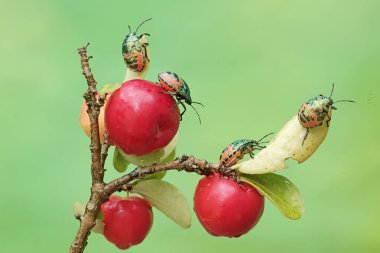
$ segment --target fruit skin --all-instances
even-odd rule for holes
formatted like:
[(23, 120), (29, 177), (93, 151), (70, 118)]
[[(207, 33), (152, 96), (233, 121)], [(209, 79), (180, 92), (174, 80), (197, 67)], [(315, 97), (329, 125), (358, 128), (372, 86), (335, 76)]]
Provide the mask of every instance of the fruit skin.
[(151, 228), (153, 220), (152, 208), (148, 202), (142, 198), (131, 196), (126, 199), (116, 196), (111, 196), (109, 201), (102, 204), (101, 208), (103, 213), (104, 235), (107, 239), (121, 249), (127, 249), (132, 246), (140, 243), (145, 239)]
[(221, 177), (217, 172), (200, 180), (195, 191), (194, 200), (194, 210), (200, 222), (207, 232), (215, 236), (238, 237), (246, 233), (256, 225), (262, 215), (264, 208), (264, 197), (253, 187), (245, 182), (239, 183), (227, 178)]
[(135, 79), (126, 82), (112, 94), (108, 101), (105, 111), (105, 122), (108, 132), (110, 141), (121, 149), (125, 153), (131, 155), (144, 155), (158, 150), (166, 146), (173, 138), (177, 132), (179, 127), (180, 117), (179, 111), (175, 101), (163, 88), (149, 81), (139, 79)]
[[(90, 119), (87, 113), (87, 106), (86, 101), (83, 101), (80, 112), (79, 122), (81, 127), (87, 136), (90, 137), (91, 132), (90, 123)], [(104, 139), (104, 137), (103, 139), (105, 129), (104, 116), (104, 112), (109, 95), (107, 95), (104, 105), (100, 109), (99, 117), (98, 118), (99, 126), (99, 130), (100, 142), (102, 143)]]

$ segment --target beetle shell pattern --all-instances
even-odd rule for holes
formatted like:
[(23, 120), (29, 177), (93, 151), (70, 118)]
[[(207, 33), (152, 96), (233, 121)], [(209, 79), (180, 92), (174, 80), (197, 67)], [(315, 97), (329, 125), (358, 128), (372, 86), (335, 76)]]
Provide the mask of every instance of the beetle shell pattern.
[(136, 51), (133, 52), (128, 54), (123, 54), (123, 56), (125, 60), (125, 62), (129, 69), (130, 69), (135, 72), (141, 72), (144, 68), (146, 64), (145, 57), (142, 52)]
[(135, 72), (141, 72), (145, 67), (148, 60), (146, 49), (147, 44), (142, 42), (141, 43), (141, 38), (137, 37), (135, 33), (131, 32), (127, 36), (123, 43), (122, 48), (122, 49), (124, 60), (128, 68)]
[(255, 141), (243, 139), (235, 141), (222, 151), (222, 153), (220, 157), (220, 164), (223, 166), (227, 166), (229, 167), (234, 165), (243, 158), (246, 154), (250, 153), (251, 154), (253, 152), (254, 148), (258, 143)]
[(190, 89), (186, 82), (180, 77), (175, 73), (171, 72), (163, 72), (158, 75), (159, 83), (164, 89), (176, 96), (178, 100), (185, 100), (186, 103), (191, 104), (192, 100), (190, 94)]
[(182, 78), (181, 78), (176, 74), (172, 72), (163, 72), (158, 75), (159, 83), (164, 89), (170, 92), (174, 93), (178, 93), (179, 90), (183, 88), (180, 87), (182, 87), (184, 82)]
[(302, 105), (298, 113), (298, 117), (299, 121), (303, 127), (308, 128), (313, 128), (322, 125), (323, 121), (328, 114), (328, 112), (332, 109), (333, 101), (331, 98), (326, 97), (322, 95), (319, 95), (319, 96), (312, 98)]

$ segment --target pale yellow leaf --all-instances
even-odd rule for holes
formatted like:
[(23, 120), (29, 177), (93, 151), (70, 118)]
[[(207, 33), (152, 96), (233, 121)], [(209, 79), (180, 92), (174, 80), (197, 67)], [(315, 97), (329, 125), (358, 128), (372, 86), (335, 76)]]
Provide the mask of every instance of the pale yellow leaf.
[[(290, 121), (287, 122), (287, 123), (264, 149), (255, 155), (254, 158), (233, 166), (232, 169), (237, 169), (242, 172), (248, 174), (262, 174), (279, 170), (287, 167), (285, 163), (287, 159), (291, 158), (301, 163), (308, 159), (318, 148), (325, 138), (329, 128), (327, 125), (326, 121), (328, 117), (326, 117), (322, 125), (309, 130), (309, 133), (304, 143), (302, 144), (307, 130), (300, 123), (296, 114)], [(331, 109), (329, 115), (331, 118)]]

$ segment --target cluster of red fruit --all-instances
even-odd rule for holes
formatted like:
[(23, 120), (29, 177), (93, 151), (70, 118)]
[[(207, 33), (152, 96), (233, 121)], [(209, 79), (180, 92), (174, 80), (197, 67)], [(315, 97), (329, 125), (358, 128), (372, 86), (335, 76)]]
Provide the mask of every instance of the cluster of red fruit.
[[(107, 96), (106, 105), (99, 116), (100, 132), (101, 138), (106, 128), (108, 132), (109, 141), (123, 152), (129, 155), (145, 155), (161, 149), (168, 145), (176, 134), (179, 127), (180, 115), (176, 102), (171, 95), (167, 94), (163, 88), (156, 84), (145, 80), (135, 79), (126, 82), (119, 88)], [(209, 233), (216, 236), (237, 237), (246, 233), (257, 223), (261, 216), (264, 208), (264, 198), (257, 190), (247, 183), (238, 183), (231, 179), (222, 177), (217, 173), (200, 180), (195, 191), (194, 200), (194, 210), (200, 222)], [(145, 199), (138, 197), (121, 198), (113, 195), (102, 207), (104, 230), (104, 236), (121, 249), (126, 249), (133, 245), (139, 244), (147, 235), (151, 227), (153, 220), (151, 205)], [(84, 131), (89, 135), (90, 129), (89, 117), (86, 113), (86, 104), (84, 103), (81, 110), (80, 122)]]

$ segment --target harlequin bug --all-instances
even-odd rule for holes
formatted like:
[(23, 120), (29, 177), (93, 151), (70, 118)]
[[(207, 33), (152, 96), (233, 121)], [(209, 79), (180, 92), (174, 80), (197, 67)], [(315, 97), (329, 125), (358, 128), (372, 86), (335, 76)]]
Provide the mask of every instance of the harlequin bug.
[(259, 141), (243, 139), (237, 140), (231, 143), (228, 147), (223, 150), (221, 155), (219, 159), (220, 159), (220, 162), (219, 162), (221, 166), (230, 167), (234, 165), (240, 160), (245, 156), (243, 155), (249, 154), (252, 159), (254, 156), (253, 151), (256, 150), (260, 150), (264, 148), (266, 147), (260, 145), (268, 142), (261, 142), (264, 138), (274, 133), (269, 133), (260, 139)]
[(126, 64), (129, 69), (135, 72), (141, 72), (145, 66), (147, 61), (150, 61), (148, 57), (146, 48), (149, 44), (140, 40), (145, 35), (151, 36), (147, 33), (144, 33), (138, 36), (136, 35), (139, 28), (146, 22), (152, 19), (151, 17), (150, 19), (144, 20), (137, 28), (133, 33), (130, 28), (132, 27), (128, 26), (129, 32), (122, 44), (122, 53)]
[(182, 115), (185, 113), (186, 109), (184, 102), (191, 106), (195, 111), (198, 116), (200, 124), (201, 120), (199, 115), (195, 108), (194, 108), (192, 104), (198, 104), (202, 106), (204, 105), (201, 103), (192, 101), (190, 94), (190, 89), (186, 82), (180, 77), (175, 73), (171, 72), (163, 72), (158, 75), (159, 84), (158, 82), (158, 84), (164, 88), (167, 92), (169, 94), (173, 95), (177, 99), (177, 103), (172, 107), (179, 105), (177, 104), (181, 104), (184, 110), (180, 115), (182, 121)]
[(326, 97), (322, 95), (317, 96), (307, 101), (303, 104), (299, 110), (298, 114), (298, 118), (301, 125), (307, 129), (303, 142), (304, 142), (307, 137), (309, 133), (309, 129), (314, 127), (321, 126), (326, 116), (329, 118), (326, 122), (328, 128), (329, 127), (329, 123), (331, 119), (328, 114), (331, 109), (334, 110), (338, 109), (332, 105), (338, 102), (355, 102), (351, 100), (345, 100), (333, 101), (331, 97), (333, 93), (334, 89), (334, 84), (333, 82), (331, 93), (329, 97)]

